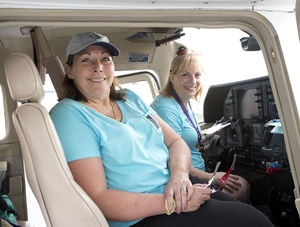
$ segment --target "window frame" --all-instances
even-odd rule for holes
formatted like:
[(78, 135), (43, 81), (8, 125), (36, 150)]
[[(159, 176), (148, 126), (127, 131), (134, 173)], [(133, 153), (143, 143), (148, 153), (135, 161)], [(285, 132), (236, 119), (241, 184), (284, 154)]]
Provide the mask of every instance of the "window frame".
[(140, 71), (127, 74), (121, 74), (116, 78), (119, 80), (120, 84), (131, 83), (139, 82), (142, 81), (146, 81), (149, 85), (151, 92), (153, 100), (154, 99), (158, 93), (158, 92), (160, 89), (160, 84), (158, 79), (155, 75), (154, 73), (144, 70), (146, 71)]

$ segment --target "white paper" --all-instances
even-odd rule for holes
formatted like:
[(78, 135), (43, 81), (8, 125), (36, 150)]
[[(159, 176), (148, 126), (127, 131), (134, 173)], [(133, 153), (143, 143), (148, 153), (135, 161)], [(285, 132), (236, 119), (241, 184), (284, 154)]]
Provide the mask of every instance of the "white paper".
[(211, 127), (207, 129), (202, 130), (201, 132), (204, 134), (213, 134), (218, 131), (230, 125), (232, 123), (230, 122), (224, 122), (222, 123), (221, 123), (214, 125)]

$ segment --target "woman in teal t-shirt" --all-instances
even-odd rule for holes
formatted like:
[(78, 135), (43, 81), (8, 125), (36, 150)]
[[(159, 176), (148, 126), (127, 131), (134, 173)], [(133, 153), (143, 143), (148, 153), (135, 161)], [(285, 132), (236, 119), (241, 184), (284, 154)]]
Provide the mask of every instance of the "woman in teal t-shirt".
[[(103, 35), (91, 32), (74, 35), (68, 45), (67, 50), (66, 77), (63, 84), (64, 96), (50, 113), (64, 150), (69, 167), (75, 180), (99, 207), (111, 227), (120, 226), (151, 226), (155, 227), (176, 226), (199, 226), (199, 222), (204, 226), (232, 226), (231, 219), (245, 227), (260, 226), (272, 226), (265, 216), (252, 207), (229, 198), (221, 192), (216, 192), (222, 200), (210, 199), (212, 191), (207, 185), (199, 184), (192, 184), (189, 178), (189, 172), (191, 164), (191, 155), (188, 147), (181, 137), (164, 122), (159, 116), (136, 95), (132, 91), (122, 89), (114, 76), (114, 67), (113, 56), (119, 56), (119, 50)], [(216, 211), (219, 217), (215, 219)]]
[[(196, 120), (190, 104), (190, 99), (194, 98), (197, 100), (202, 92), (201, 76), (203, 71), (198, 54), (194, 52), (189, 52), (182, 46), (178, 51), (171, 64), (169, 78), (165, 87), (155, 99), (151, 105), (151, 106), (163, 120), (177, 132), (177, 134), (181, 136), (190, 148), (192, 159), (191, 175), (198, 177), (207, 181), (211, 178), (211, 174), (205, 172), (205, 168), (204, 161), (198, 148), (203, 145), (203, 142), (199, 125)], [(248, 182), (243, 178), (239, 176), (231, 174), (223, 188), (224, 192), (244, 202), (248, 202), (250, 194), (250, 188)], [(225, 173), (219, 171), (216, 175), (217, 178), (221, 178)]]

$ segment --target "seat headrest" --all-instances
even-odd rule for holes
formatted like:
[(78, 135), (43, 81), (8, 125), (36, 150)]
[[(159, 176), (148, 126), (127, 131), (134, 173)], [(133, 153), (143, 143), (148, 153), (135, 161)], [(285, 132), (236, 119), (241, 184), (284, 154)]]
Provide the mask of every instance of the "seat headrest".
[(4, 62), (4, 68), (7, 82), (8, 86), (11, 96), (15, 101), (24, 102), (39, 102), (44, 96), (44, 92), (40, 76), (35, 65), (30, 57), (24, 54), (20, 53), (10, 53), (6, 58)]

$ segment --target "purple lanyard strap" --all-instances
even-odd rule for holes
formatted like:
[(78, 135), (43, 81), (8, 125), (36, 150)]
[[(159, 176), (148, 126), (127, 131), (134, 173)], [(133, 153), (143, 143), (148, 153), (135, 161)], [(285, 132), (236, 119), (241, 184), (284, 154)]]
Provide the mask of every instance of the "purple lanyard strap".
[(204, 147), (203, 146), (201, 135), (199, 128), (197, 125), (198, 124), (193, 111), (192, 110), (190, 103), (189, 101), (188, 103), (190, 108), (194, 119), (194, 123), (193, 121), (188, 113), (187, 108), (186, 108), (176, 92), (172, 87), (172, 94), (175, 99), (178, 103), (186, 116), (192, 125), (193, 127), (196, 131), (198, 138), (198, 142), (200, 146), (200, 147)]

